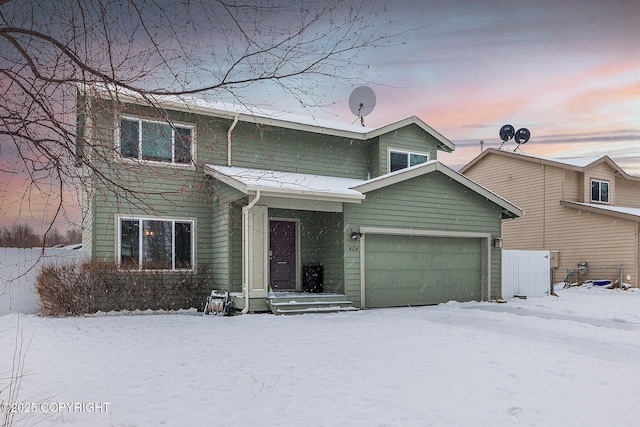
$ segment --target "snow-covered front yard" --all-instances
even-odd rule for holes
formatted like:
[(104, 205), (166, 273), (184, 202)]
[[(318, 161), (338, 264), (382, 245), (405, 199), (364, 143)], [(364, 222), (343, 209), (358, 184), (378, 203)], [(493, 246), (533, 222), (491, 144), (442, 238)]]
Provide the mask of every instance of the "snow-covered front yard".
[[(230, 317), (204, 316), (198, 313), (127, 315), (112, 314), (78, 318), (46, 318), (33, 315), (0, 315), (0, 401), (5, 401), (2, 407), (35, 411), (30, 414), (15, 414), (16, 425), (32, 425), (46, 417), (44, 425), (103, 426), (482, 426), (637, 426), (640, 419), (640, 291), (573, 288), (559, 291), (559, 296), (513, 300), (506, 303), (452, 303), (428, 307), (368, 310), (351, 313), (291, 316), (251, 315)], [(8, 378), (11, 373), (17, 327), (29, 346), (24, 357), (24, 374), (17, 398), (8, 403)]]

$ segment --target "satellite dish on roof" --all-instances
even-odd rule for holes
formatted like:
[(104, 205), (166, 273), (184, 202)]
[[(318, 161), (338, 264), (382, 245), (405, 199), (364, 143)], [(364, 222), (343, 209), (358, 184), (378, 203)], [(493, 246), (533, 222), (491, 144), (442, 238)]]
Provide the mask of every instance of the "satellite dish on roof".
[(506, 143), (506, 142), (514, 137), (515, 132), (515, 128), (511, 125), (507, 124), (502, 126), (499, 132), (500, 137), (502, 141), (502, 143), (500, 147), (501, 150)]
[(362, 126), (364, 126), (364, 117), (371, 113), (375, 107), (376, 99), (374, 91), (367, 86), (360, 86), (353, 90), (349, 98), (349, 105), (350, 111), (360, 119)]
[(502, 141), (505, 142), (509, 140), (514, 137), (515, 133), (515, 128), (511, 125), (507, 124), (501, 127), (499, 134)]
[(526, 143), (530, 138), (530, 131), (526, 128), (521, 128), (516, 131), (515, 136), (515, 142), (520, 145)]
[(516, 131), (514, 138), (516, 143), (518, 144), (514, 150), (515, 151), (519, 148), (521, 144), (525, 144), (530, 138), (530, 131), (526, 128), (521, 128)]

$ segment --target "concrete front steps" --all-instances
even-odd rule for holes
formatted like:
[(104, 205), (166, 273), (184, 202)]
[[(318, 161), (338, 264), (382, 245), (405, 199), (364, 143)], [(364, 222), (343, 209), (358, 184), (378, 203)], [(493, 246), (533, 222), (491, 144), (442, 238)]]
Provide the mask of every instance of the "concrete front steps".
[(273, 313), (278, 315), (283, 314), (290, 314), (323, 313), (353, 311), (359, 310), (354, 306), (352, 302), (347, 299), (345, 295), (339, 294), (309, 293), (275, 292), (268, 295), (267, 304)]

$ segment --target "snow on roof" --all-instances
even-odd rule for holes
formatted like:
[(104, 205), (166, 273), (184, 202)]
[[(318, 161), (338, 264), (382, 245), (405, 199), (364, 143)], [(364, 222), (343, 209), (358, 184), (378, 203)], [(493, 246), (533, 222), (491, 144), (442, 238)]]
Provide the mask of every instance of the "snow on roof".
[[(245, 105), (238, 105), (188, 96), (141, 94), (127, 89), (101, 85), (95, 85), (90, 87), (97, 96), (111, 99), (115, 97), (126, 102), (146, 104), (150, 102), (154, 102), (168, 108), (216, 117), (235, 118), (245, 122), (251, 122), (297, 130), (341, 136), (347, 138), (354, 138), (364, 140), (372, 138), (412, 124), (417, 125), (438, 141), (438, 149), (450, 152), (455, 151), (455, 145), (438, 132), (416, 116), (411, 116), (377, 128), (365, 127), (357, 124), (317, 118), (311, 115), (299, 115), (288, 112), (280, 112), (272, 111), (258, 107)], [(86, 86), (80, 90), (87, 90)]]
[(581, 167), (585, 167), (599, 160), (604, 156), (598, 157), (587, 157), (565, 158), (543, 158), (550, 161), (554, 161), (559, 163), (563, 163), (572, 166)]
[(365, 194), (371, 191), (436, 171), (443, 173), (461, 184), (483, 196), (503, 208), (503, 218), (514, 218), (524, 214), (521, 209), (461, 174), (452, 170), (436, 160), (433, 160), (422, 164), (400, 170), (367, 180), (258, 169), (211, 165), (205, 165), (205, 173), (233, 187), (245, 194), (252, 192), (260, 191), (280, 197), (293, 197), (311, 199), (328, 199), (357, 203), (365, 198)]
[(170, 96), (166, 96), (157, 100), (162, 102), (187, 104), (188, 105), (198, 107), (204, 110), (219, 111), (225, 112), (231, 115), (243, 115), (306, 125), (359, 133), (373, 132), (374, 128), (366, 127), (359, 124), (353, 124), (326, 119), (317, 118), (311, 115), (307, 116), (300, 115), (289, 112), (270, 110), (255, 106), (239, 105), (217, 101), (206, 100), (201, 98)]
[(622, 214), (636, 216), (640, 218), (640, 208), (625, 207), (621, 206), (616, 206), (596, 204), (576, 202), (569, 202), (572, 204), (586, 207), (599, 210), (604, 210), (609, 212)]
[[(271, 110), (245, 104), (236, 104), (220, 101), (216, 101), (185, 95), (146, 95), (148, 100), (181, 109), (195, 110), (232, 117), (243, 115), (245, 120), (249, 117), (267, 119), (337, 130), (365, 134), (376, 129), (352, 123), (348, 123), (326, 119), (319, 119), (312, 116), (305, 116), (287, 112)], [(103, 96), (108, 95), (112, 96), (117, 95), (132, 100), (145, 101), (139, 93), (123, 88), (116, 88), (102, 85), (94, 87), (98, 94)]]
[(205, 165), (205, 170), (215, 178), (219, 179), (246, 194), (251, 191), (264, 191), (277, 193), (281, 195), (289, 194), (299, 196), (306, 195), (312, 197), (329, 196), (359, 201), (365, 197), (362, 193), (351, 188), (364, 182), (364, 180), (327, 176), (269, 170), (210, 165)]
[(571, 166), (578, 167), (585, 167), (599, 160), (605, 156), (585, 157), (561, 158), (555, 158), (543, 156), (521, 153), (523, 152), (516, 152), (515, 154), (536, 159), (564, 164)]

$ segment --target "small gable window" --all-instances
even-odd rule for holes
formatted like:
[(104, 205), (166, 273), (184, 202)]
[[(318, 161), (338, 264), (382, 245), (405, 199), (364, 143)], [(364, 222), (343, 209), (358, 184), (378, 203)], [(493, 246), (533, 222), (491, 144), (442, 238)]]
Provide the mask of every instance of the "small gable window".
[(390, 149), (388, 157), (388, 168), (389, 172), (392, 172), (425, 163), (429, 160), (428, 154), (396, 150)]
[(167, 163), (188, 165), (192, 164), (193, 140), (193, 127), (168, 123), (131, 118), (120, 118), (119, 149), (121, 155), (126, 158)]
[(591, 201), (603, 203), (609, 203), (609, 182), (593, 179), (591, 181)]

